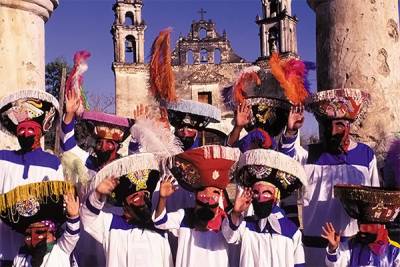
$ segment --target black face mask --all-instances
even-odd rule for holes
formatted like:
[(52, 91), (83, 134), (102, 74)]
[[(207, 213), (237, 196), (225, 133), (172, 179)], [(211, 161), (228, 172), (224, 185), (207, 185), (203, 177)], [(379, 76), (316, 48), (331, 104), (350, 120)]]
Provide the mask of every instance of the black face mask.
[(97, 158), (97, 162), (101, 165), (107, 162), (110, 158), (113, 151), (96, 151), (98, 150), (95, 151)]
[(356, 238), (357, 242), (358, 242), (365, 245), (372, 243), (377, 239), (377, 234), (370, 233), (358, 232), (355, 238)]
[(344, 136), (343, 134), (337, 134), (335, 135), (329, 135), (327, 139), (327, 145), (328, 151), (334, 154), (338, 154), (341, 153), (341, 143)]
[(130, 212), (133, 216), (133, 220), (129, 223), (135, 224), (141, 227), (145, 228), (147, 224), (151, 224), (152, 220), (151, 219), (151, 201), (147, 199), (145, 200), (146, 204), (142, 206), (129, 205), (129, 204), (126, 205), (129, 213)]
[(271, 214), (274, 202), (273, 200), (262, 202), (260, 202), (253, 200), (252, 203), (255, 215), (260, 219), (268, 217)]
[(25, 136), (19, 136), (17, 137), (22, 151), (27, 152), (32, 151), (32, 148), (34, 144), (35, 140), (35, 137), (36, 136), (32, 135), (27, 137)]
[(27, 247), (27, 249), (32, 258), (31, 259), (31, 263), (32, 267), (38, 267), (42, 264), (44, 256), (48, 253), (47, 244), (46, 240), (44, 240), (40, 242), (33, 248), (34, 247)]
[(191, 148), (193, 145), (195, 141), (195, 138), (193, 137), (178, 137), (182, 143), (184, 147), (184, 149), (185, 151)]
[(218, 203), (211, 205), (207, 203), (204, 203), (200, 201), (196, 201), (197, 204), (201, 206), (197, 208), (196, 208), (194, 212), (196, 218), (200, 221), (204, 223), (208, 223), (210, 220), (214, 218), (215, 214), (213, 210), (214, 209), (217, 207), (218, 207)]

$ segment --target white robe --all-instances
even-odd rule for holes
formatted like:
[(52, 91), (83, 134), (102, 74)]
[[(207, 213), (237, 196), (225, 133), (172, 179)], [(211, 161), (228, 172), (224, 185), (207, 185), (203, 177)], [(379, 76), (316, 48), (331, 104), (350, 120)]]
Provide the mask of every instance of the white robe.
[[(63, 172), (61, 162), (56, 156), (44, 151), (40, 148), (36, 149), (36, 150), (22, 154), (16, 151), (0, 150), (0, 194), (6, 193), (18, 186), (37, 182), (53, 180), (64, 180)], [(12, 230), (0, 220), (0, 260), (7, 260), (12, 261), (15, 256), (18, 252), (19, 248), (23, 242), (23, 236), (20, 234)]]
[(345, 242), (341, 242), (339, 246), (334, 253), (330, 253), (327, 247), (325, 262), (327, 267), (394, 267), (400, 267), (400, 249), (390, 244), (388, 244), (384, 254), (380, 256), (376, 255), (369, 249), (368, 245), (363, 245), (349, 240)]
[(81, 214), (82, 220), (85, 230), (103, 246), (106, 257), (106, 267), (120, 267), (149, 266), (166, 267), (173, 266), (172, 257), (166, 233), (161, 231), (159, 232), (137, 228), (135, 225), (128, 224), (121, 216), (101, 211), (103, 207), (104, 203), (96, 198), (95, 193), (91, 193), (82, 207)]
[[(303, 207), (302, 216), (304, 231), (304, 237), (319, 238), (322, 230), (322, 226), (327, 222), (331, 222), (337, 230), (343, 230), (343, 237), (349, 237), (355, 235), (358, 231), (357, 221), (349, 217), (345, 211), (339, 199), (334, 198), (334, 186), (337, 184), (355, 184), (369, 186), (380, 186), (376, 162), (376, 158), (371, 148), (366, 145), (361, 143), (357, 143), (345, 154), (333, 155), (327, 152), (324, 152), (320, 144), (309, 145), (309, 152), (302, 148), (299, 143), (299, 135), (292, 138), (288, 138), (283, 135), (280, 141), (280, 152), (288, 155), (294, 158), (303, 164), (308, 179), (306, 184), (303, 186), (302, 197), (302, 201)], [(325, 248), (307, 246), (307, 242), (304, 242), (307, 266), (324, 266)]]
[[(42, 264), (39, 266), (44, 267), (71, 267), (71, 255), (79, 239), (80, 226), (80, 222), (79, 217), (75, 219), (68, 219), (66, 225), (66, 229), (62, 236), (57, 240), (51, 251), (44, 256)], [(13, 267), (31, 267), (31, 256), (26, 254), (20, 253), (14, 259), (13, 263)]]
[(293, 222), (285, 217), (281, 209), (275, 206), (271, 214), (266, 218), (259, 220), (250, 219), (253, 217), (241, 218), (238, 225), (233, 224), (229, 217), (224, 220), (222, 226), (222, 232), (228, 243), (233, 244), (241, 244), (240, 259), (240, 267), (252, 266), (265, 267), (279, 267), (283, 266), (287, 267), (300, 266), (304, 266), (304, 252), (301, 240), (301, 233)]
[(157, 228), (164, 230), (177, 230), (178, 240), (178, 246), (175, 267), (220, 267), (229, 266), (228, 253), (228, 245), (221, 232), (209, 231), (198, 231), (192, 228), (188, 224), (188, 214), (188, 209), (180, 209), (179, 211), (167, 213), (165, 209), (158, 218), (155, 218), (155, 214), (153, 214), (153, 220)]

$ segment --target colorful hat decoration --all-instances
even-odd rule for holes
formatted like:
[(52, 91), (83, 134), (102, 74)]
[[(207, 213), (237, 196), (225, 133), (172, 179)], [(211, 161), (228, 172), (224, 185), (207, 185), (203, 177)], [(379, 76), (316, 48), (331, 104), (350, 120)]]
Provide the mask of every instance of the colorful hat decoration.
[(359, 185), (343, 184), (339, 184), (334, 186), (334, 196), (339, 199), (349, 216), (358, 220), (362, 223), (386, 223), (394, 221), (398, 215), (400, 210), (400, 190), (390, 190), (377, 187), (372, 187)]
[(38, 122), (42, 127), (43, 132), (47, 132), (51, 127), (54, 121), (58, 119), (59, 111), (59, 104), (56, 98), (50, 94), (43, 91), (35, 90), (22, 90), (3, 97), (0, 101), (0, 122), (3, 129), (10, 134), (15, 135), (17, 126), (20, 122), (32, 120)]
[[(155, 156), (165, 158), (170, 157), (183, 152), (182, 146), (183, 146), (181, 142), (169, 129), (165, 128), (163, 123), (155, 120), (156, 119), (140, 118), (135, 120), (135, 124), (131, 127), (130, 131), (132, 138), (130, 146), (129, 154), (141, 152), (156, 153)], [(136, 143), (136, 151), (131, 150), (131, 144)]]
[(87, 71), (88, 67), (87, 62), (88, 58), (92, 55), (87, 51), (77, 51), (74, 56), (74, 65), (72, 70), (66, 82), (66, 94), (70, 91), (74, 91), (74, 92), (80, 99), (80, 105), (76, 113), (80, 116), (84, 111), (89, 109), (89, 108), (83, 87), (83, 74)]
[(122, 201), (129, 195), (141, 190), (146, 190), (152, 193), (155, 189), (160, 176), (159, 164), (153, 153), (138, 153), (118, 159), (108, 164), (97, 173), (94, 179), (94, 188), (98, 186), (106, 177), (119, 177), (120, 183), (115, 189), (111, 196), (111, 200), (116, 205), (122, 205)]
[(87, 124), (89, 131), (84, 135), (93, 135), (98, 138), (102, 138), (112, 140), (118, 143), (122, 143), (129, 135), (129, 129), (132, 124), (131, 120), (126, 118), (114, 115), (101, 112), (85, 111), (82, 115), (81, 119), (81, 123)]
[(175, 88), (175, 78), (172, 67), (172, 60), (170, 46), (170, 35), (173, 28), (167, 28), (161, 31), (153, 43), (151, 51), (150, 72), (149, 82), (150, 84), (150, 93), (154, 96), (157, 101), (162, 101), (175, 102), (177, 98)]
[(181, 127), (185, 125), (191, 126), (196, 129), (203, 129), (211, 122), (215, 123), (220, 122), (221, 118), (221, 111), (216, 107), (209, 104), (202, 103), (195, 101), (182, 99), (176, 102), (169, 102), (165, 105), (168, 111), (168, 117), (170, 122), (172, 126), (177, 127)]
[(288, 156), (270, 149), (253, 149), (247, 151), (240, 156), (235, 176), (238, 184), (247, 187), (249, 187), (257, 181), (266, 181), (276, 186), (280, 191), (283, 198), (287, 196), (292, 192), (302, 186), (302, 184), (307, 184), (306, 174), (302, 165), (295, 160)]
[(63, 196), (70, 192), (75, 192), (75, 187), (71, 182), (61, 181), (43, 181), (43, 182), (28, 184), (19, 186), (4, 194), (0, 195), (0, 218), (7, 224), (20, 233), (24, 233), (25, 229), (32, 223), (46, 220), (50, 220), (56, 224), (61, 225), (66, 220), (66, 216), (64, 208)]
[(321, 91), (313, 95), (309, 101), (307, 109), (314, 113), (317, 119), (321, 120), (342, 119), (349, 120), (353, 122), (360, 122), (365, 117), (370, 100), (370, 95), (366, 92), (357, 89), (349, 88), (343, 88), (341, 89), (336, 89)]
[(176, 179), (181, 186), (190, 191), (194, 191), (206, 187), (216, 187), (222, 189), (226, 188), (230, 180), (231, 175), (235, 167), (235, 164), (239, 158), (240, 154), (240, 150), (236, 148), (227, 147), (216, 145), (208, 145), (186, 151), (172, 158), (172, 165), (170, 169)]

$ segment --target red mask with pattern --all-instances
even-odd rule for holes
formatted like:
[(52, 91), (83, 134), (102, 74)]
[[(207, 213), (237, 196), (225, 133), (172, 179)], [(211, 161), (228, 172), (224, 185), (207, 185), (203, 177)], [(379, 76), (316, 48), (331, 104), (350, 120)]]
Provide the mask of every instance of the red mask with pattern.
[(96, 142), (95, 150), (94, 151), (97, 157), (98, 163), (101, 167), (102, 166), (112, 161), (118, 157), (118, 153), (117, 152), (119, 148), (119, 144), (116, 142), (112, 140), (106, 139), (98, 139)]
[(18, 141), (21, 147), (21, 151), (28, 152), (40, 147), (40, 139), (42, 135), (42, 128), (40, 124), (34, 121), (25, 121), (18, 124), (16, 131)]

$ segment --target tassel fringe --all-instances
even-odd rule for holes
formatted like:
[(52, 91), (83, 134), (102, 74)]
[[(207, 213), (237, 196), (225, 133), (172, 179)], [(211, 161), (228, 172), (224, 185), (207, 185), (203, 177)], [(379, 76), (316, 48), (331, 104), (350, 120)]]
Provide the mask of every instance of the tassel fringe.
[(75, 188), (73, 183), (64, 181), (46, 181), (44, 182), (32, 183), (27, 185), (19, 186), (8, 192), (0, 195), (0, 213), (4, 213), (8, 209), (14, 207), (18, 202), (26, 200), (31, 197), (35, 197), (40, 202), (44, 198), (53, 196), (58, 197), (70, 192), (75, 192)]

